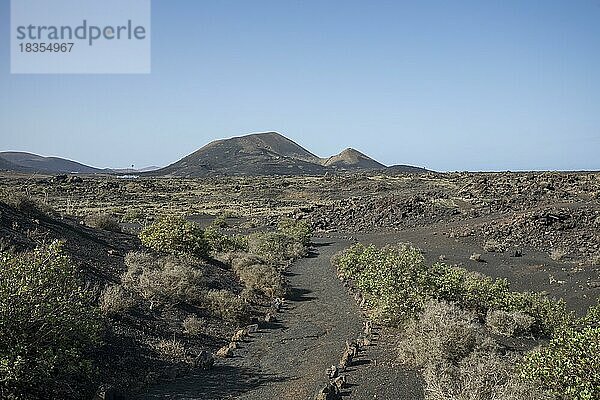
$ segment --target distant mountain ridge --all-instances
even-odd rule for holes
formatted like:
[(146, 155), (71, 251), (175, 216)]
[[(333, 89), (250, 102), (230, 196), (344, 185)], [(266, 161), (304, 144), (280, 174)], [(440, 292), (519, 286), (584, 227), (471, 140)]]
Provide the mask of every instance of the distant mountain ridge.
[[(106, 173), (107, 170), (91, 167), (78, 162), (56, 157), (47, 157), (25, 152), (0, 152), (0, 159), (9, 163), (6, 169), (22, 172), (58, 173), (82, 173), (86, 174), (101, 173)], [(0, 162), (0, 168), (5, 168)]]
[[(288, 138), (276, 132), (264, 132), (213, 141), (193, 153), (166, 167), (150, 173), (159, 176), (181, 176), (190, 177), (212, 175), (320, 175), (330, 172), (353, 171), (387, 171), (389, 168), (355, 149), (347, 148), (339, 154), (326, 158), (319, 157)], [(394, 172), (425, 172), (423, 168), (407, 166), (394, 166)]]
[(355, 149), (347, 148), (340, 153), (326, 158), (319, 157), (288, 138), (276, 132), (266, 132), (212, 141), (198, 150), (164, 168), (152, 167), (141, 169), (128, 168), (116, 169), (102, 169), (89, 166), (78, 162), (57, 157), (46, 157), (24, 152), (0, 152), (0, 170), (30, 173), (57, 174), (139, 174), (145, 176), (159, 176), (192, 177), (224, 175), (242, 176), (275, 175), (322, 175), (327, 173), (369, 171), (418, 173), (428, 171), (423, 168), (401, 165), (387, 167)]

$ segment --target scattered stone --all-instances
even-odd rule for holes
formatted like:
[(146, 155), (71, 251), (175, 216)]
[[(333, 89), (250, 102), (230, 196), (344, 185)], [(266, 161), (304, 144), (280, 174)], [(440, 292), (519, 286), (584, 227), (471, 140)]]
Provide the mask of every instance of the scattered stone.
[(244, 329), (240, 329), (234, 333), (234, 334), (231, 339), (231, 342), (236, 342), (243, 341), (248, 334), (249, 332), (245, 327)]
[(334, 385), (330, 383), (328, 383), (324, 388), (320, 389), (316, 396), (315, 395), (315, 400), (341, 400), (341, 395), (339, 389)]
[(481, 254), (477, 253), (474, 253), (470, 256), (470, 260), (478, 262), (484, 262), (484, 261)]
[(329, 379), (333, 379), (337, 377), (338, 375), (338, 370), (337, 366), (333, 365), (327, 369), (326, 370), (326, 374)]
[(340, 391), (344, 388), (346, 387), (347, 381), (346, 375), (341, 375), (343, 376), (339, 376), (332, 381), (333, 385), (337, 387)]
[(233, 356), (233, 352), (237, 347), (236, 342), (232, 342), (227, 345), (222, 347), (217, 351), (216, 356), (222, 358), (229, 358)]
[(276, 322), (277, 320), (274, 314), (273, 314), (269, 312), (265, 315), (264, 320), (267, 324), (268, 323)]

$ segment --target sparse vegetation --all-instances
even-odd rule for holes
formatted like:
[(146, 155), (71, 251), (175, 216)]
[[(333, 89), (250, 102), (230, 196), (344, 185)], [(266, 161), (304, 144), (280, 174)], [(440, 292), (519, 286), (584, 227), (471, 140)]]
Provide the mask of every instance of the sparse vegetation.
[(243, 321), (248, 317), (246, 312), (247, 308), (241, 297), (227, 290), (211, 290), (206, 295), (206, 299), (207, 305), (212, 312), (214, 314), (226, 320), (233, 321)]
[(571, 326), (556, 333), (549, 343), (526, 355), (521, 373), (524, 378), (535, 382), (546, 388), (556, 396), (571, 400), (591, 400), (600, 398), (600, 349), (600, 303), (588, 311), (587, 315)]
[(558, 249), (552, 249), (550, 253), (550, 258), (555, 261), (559, 261), (563, 259), (567, 254), (567, 251), (563, 250), (565, 249), (560, 249), (556, 248)]
[(78, 272), (63, 251), (59, 242), (53, 242), (50, 246), (40, 247), (34, 251), (17, 255), (6, 253), (1, 253), (0, 287), (0, 398), (61, 398), (81, 396), (86, 390), (94, 371), (91, 349), (99, 343), (100, 323), (99, 315), (91, 304), (90, 296), (83, 288), (77, 276)]
[(137, 302), (133, 294), (127, 291), (120, 285), (112, 284), (114, 285), (107, 285), (100, 295), (100, 309), (104, 314), (109, 316), (128, 312), (136, 306)]
[(204, 328), (204, 325), (203, 321), (195, 316), (189, 316), (183, 321), (182, 325), (184, 332), (190, 335), (196, 335), (202, 332)]
[(107, 214), (93, 214), (85, 217), (85, 225), (98, 229), (120, 233), (122, 230), (121, 226), (116, 218), (111, 215)]
[(207, 258), (209, 254), (209, 246), (204, 236), (203, 230), (193, 223), (188, 221), (182, 217), (169, 216), (161, 219), (143, 230), (139, 235), (140, 239), (144, 245), (156, 251), (175, 255), (188, 254), (202, 258)]
[(34, 197), (20, 193), (10, 193), (10, 194), (3, 196), (3, 201), (7, 204), (29, 216), (32, 217), (38, 218), (46, 216), (54, 216), (58, 215), (57, 211), (53, 209), (50, 205)]
[[(405, 361), (422, 369), (427, 388), (427, 399), (468, 398), (549, 399), (552, 393), (566, 399), (595, 399), (599, 396), (600, 368), (596, 355), (600, 350), (600, 330), (597, 326), (600, 306), (592, 307), (585, 318), (576, 321), (565, 308), (564, 302), (552, 300), (543, 294), (511, 292), (506, 280), (491, 278), (439, 263), (428, 268), (417, 249), (404, 245), (380, 248), (358, 244), (335, 257), (333, 261), (344, 278), (351, 279), (374, 309), (374, 317), (384, 322), (405, 327), (405, 338), (402, 344), (401, 352)], [(479, 321), (483, 321), (493, 333), (505, 336), (528, 334), (551, 337), (550, 344), (526, 355), (520, 375), (516, 368), (523, 356), (517, 351), (503, 353), (485, 331)]]
[(202, 304), (203, 296), (202, 290), (205, 286), (204, 276), (201, 263), (191, 257), (182, 255), (178, 256), (169, 255), (158, 258), (148, 253), (138, 252), (131, 252), (125, 258), (127, 270), (122, 277), (122, 283), (124, 287), (137, 293), (144, 299), (150, 302), (152, 307), (156, 305), (171, 303), (177, 303)]

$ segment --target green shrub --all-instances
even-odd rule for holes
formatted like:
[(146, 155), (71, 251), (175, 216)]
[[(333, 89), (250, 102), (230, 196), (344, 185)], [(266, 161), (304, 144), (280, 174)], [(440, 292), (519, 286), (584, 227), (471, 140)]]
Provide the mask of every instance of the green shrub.
[(600, 398), (600, 337), (600, 327), (588, 326), (580, 330), (569, 328), (557, 333), (548, 345), (526, 355), (522, 368), (522, 377), (537, 382), (561, 398), (572, 400), (594, 400)]
[(311, 226), (309, 222), (305, 220), (300, 220), (296, 221), (291, 219), (285, 219), (280, 221), (278, 225), (278, 231), (284, 235), (289, 237), (305, 246), (309, 245), (311, 240), (313, 231)]
[(85, 225), (98, 229), (120, 233), (122, 230), (121, 226), (116, 218), (108, 214), (94, 214), (85, 218)]
[(374, 316), (380, 321), (394, 324), (415, 316), (421, 309), (424, 303), (431, 299), (456, 303), (465, 310), (474, 311), (482, 320), (490, 310), (499, 310), (511, 313), (521, 313), (523, 324), (528, 315), (535, 320), (530, 327), (531, 332), (542, 335), (549, 335), (555, 330), (565, 326), (573, 319), (566, 309), (564, 302), (553, 300), (540, 293), (525, 293), (511, 292), (507, 279), (495, 279), (461, 268), (438, 263), (427, 267), (419, 250), (405, 245), (378, 248), (373, 245), (367, 246), (356, 244), (332, 259), (342, 277), (351, 279), (365, 296), (370, 305), (374, 307)]
[(259, 232), (248, 235), (248, 251), (251, 253), (260, 257), (267, 262), (273, 264), (278, 264), (288, 260), (300, 258), (306, 255), (306, 247), (300, 243), (295, 241), (290, 237), (278, 232)]
[(248, 247), (248, 241), (247, 237), (239, 235), (231, 236), (224, 234), (220, 228), (211, 224), (204, 231), (204, 237), (212, 251), (218, 253), (240, 251), (247, 251)]
[(367, 246), (357, 244), (334, 258), (333, 262), (337, 264), (339, 271), (343, 277), (351, 278), (364, 295), (369, 305), (374, 308), (374, 317), (380, 321), (390, 324), (398, 324), (416, 315), (421, 309), (428, 296), (422, 289), (425, 277), (426, 269), (424, 258), (418, 249), (406, 245), (390, 246), (379, 249), (373, 245)]
[(193, 223), (188, 221), (185, 218), (172, 216), (161, 219), (143, 230), (139, 236), (142, 244), (152, 249), (157, 251), (176, 255), (187, 254), (203, 258), (207, 258), (209, 253), (209, 246), (204, 236), (203, 230)]
[(59, 242), (55, 242), (48, 246), (39, 248), (32, 252), (16, 255), (1, 253), (0, 284), (0, 398), (67, 398), (81, 396), (85, 385), (90, 382), (93, 372), (90, 353), (99, 341), (100, 323), (98, 312), (91, 304), (90, 296), (83, 288), (77, 276), (78, 272), (63, 251)]
[(139, 209), (133, 208), (128, 208), (122, 218), (123, 221), (132, 223), (136, 222), (141, 223), (145, 221), (146, 220), (146, 216), (145, 212)]

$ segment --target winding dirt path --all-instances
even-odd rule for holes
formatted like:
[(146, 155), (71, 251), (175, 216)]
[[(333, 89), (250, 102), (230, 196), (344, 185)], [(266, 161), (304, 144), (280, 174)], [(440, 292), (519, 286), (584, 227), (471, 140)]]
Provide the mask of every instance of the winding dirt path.
[[(359, 308), (338, 279), (330, 263), (331, 256), (349, 245), (346, 241), (327, 239), (316, 239), (316, 251), (307, 258), (297, 261), (287, 272), (292, 291), (283, 311), (278, 314), (278, 321), (254, 334), (252, 339), (237, 350), (235, 358), (219, 361), (214, 369), (203, 374), (186, 378), (154, 390), (143, 398), (212, 400), (217, 399), (261, 400), (312, 400), (317, 390), (326, 382), (324, 369), (333, 364), (337, 364), (345, 348), (345, 342), (358, 337), (362, 331), (363, 319)], [(349, 385), (342, 394), (348, 399), (364, 399), (417, 400), (423, 398), (420, 382), (414, 373), (406, 372), (395, 364), (394, 333), (378, 330), (375, 342), (363, 351), (347, 373)]]

